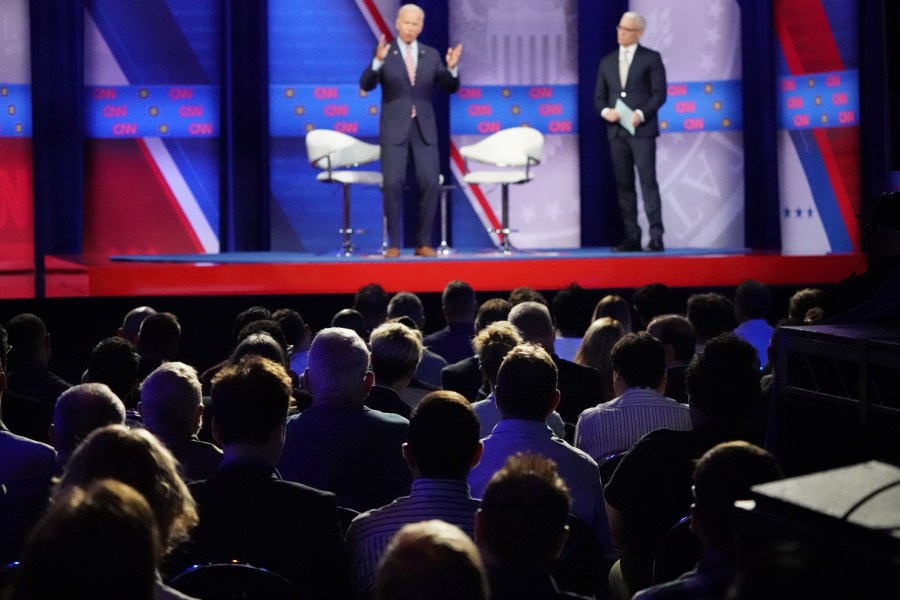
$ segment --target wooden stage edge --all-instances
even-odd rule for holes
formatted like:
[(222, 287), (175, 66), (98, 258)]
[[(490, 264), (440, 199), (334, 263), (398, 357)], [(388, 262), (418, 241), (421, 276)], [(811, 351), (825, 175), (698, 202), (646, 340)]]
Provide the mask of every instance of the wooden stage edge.
[[(480, 291), (501, 291), (524, 285), (541, 290), (556, 290), (575, 282), (588, 289), (632, 288), (656, 281), (672, 286), (694, 288), (734, 286), (747, 279), (757, 279), (769, 285), (833, 284), (866, 267), (860, 253), (819, 256), (784, 256), (772, 253), (752, 252), (746, 253), (679, 256), (673, 253), (593, 256), (522, 256), (485, 259), (483, 255), (467, 259), (465, 255), (442, 258), (405, 258), (387, 261), (379, 258), (320, 260), (305, 262), (147, 262), (113, 261), (106, 258), (87, 261), (84, 257), (50, 257), (46, 258), (45, 294), (47, 298), (315, 294), (352, 293), (366, 283), (379, 282), (390, 292), (405, 290), (416, 292), (440, 292), (448, 281), (461, 278)], [(0, 298), (35, 298), (35, 272), (0, 269)]]

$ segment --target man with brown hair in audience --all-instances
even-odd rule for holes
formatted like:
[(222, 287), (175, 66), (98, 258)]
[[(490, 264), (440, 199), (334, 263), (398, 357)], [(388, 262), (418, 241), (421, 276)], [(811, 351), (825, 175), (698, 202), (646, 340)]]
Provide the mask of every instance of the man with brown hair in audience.
[(554, 460), (572, 495), (573, 502), (572, 513), (594, 532), (604, 552), (609, 549), (608, 531), (602, 501), (601, 481), (597, 464), (589, 455), (558, 438), (546, 424), (547, 418), (559, 402), (560, 392), (557, 388), (557, 369), (549, 353), (538, 345), (521, 344), (508, 353), (500, 366), (495, 390), (497, 405), (501, 413), (501, 419), (489, 436), (483, 439), (484, 449), (481, 462), (469, 473), (468, 481), (474, 497), (481, 497), (491, 476), (505, 464), (508, 457), (520, 452), (537, 453)]
[(423, 348), (420, 333), (399, 322), (383, 323), (375, 328), (370, 335), (371, 366), (375, 376), (374, 384), (370, 390), (365, 403), (368, 407), (379, 411), (397, 414), (406, 418), (410, 417), (411, 407), (401, 399), (401, 394), (411, 382), (422, 355)]
[(455, 392), (438, 391), (429, 393), (413, 411), (410, 421), (408, 442), (402, 445), (402, 452), (414, 477), (410, 494), (395, 500), (386, 506), (364, 513), (353, 520), (346, 536), (346, 543), (352, 557), (352, 568), (358, 589), (365, 597), (374, 583), (377, 564), (392, 537), (404, 524), (429, 519), (440, 519), (459, 527), (470, 536), (474, 536), (474, 515), (480, 503), (470, 496), (466, 478), (472, 466), (480, 460), (482, 450), (478, 420), (472, 408), (464, 398)]
[[(484, 381), (479, 365), (478, 357), (473, 355), (442, 368), (441, 377), (441, 387), (446, 390), (456, 391), (472, 402), (486, 398), (490, 391)], [(476, 335), (492, 323), (506, 320), (512, 306), (507, 300), (500, 298), (491, 298), (482, 303), (476, 314), (474, 326)]]
[(485, 490), (481, 507), (475, 517), (476, 540), (487, 568), (493, 600), (557, 600), (585, 597), (558, 590), (551, 573), (564, 548), (569, 532), (568, 521), (571, 502), (568, 488), (558, 472), (554, 462), (539, 455), (519, 453), (509, 458), (504, 466), (492, 476)]
[(474, 327), (475, 316), (478, 306), (473, 288), (466, 281), (454, 280), (447, 283), (442, 293), (442, 309), (446, 323), (446, 327), (429, 335), (424, 338), (424, 345), (445, 359), (450, 364), (457, 362), (472, 356), (471, 340), (475, 332)]
[(222, 368), (212, 382), (213, 434), (224, 450), (221, 466), (209, 479), (192, 483), (189, 488), (197, 503), (200, 523), (173, 560), (173, 567), (183, 567), (202, 562), (225, 562), (236, 560), (271, 570), (294, 582), (314, 598), (349, 598), (349, 584), (336, 501), (334, 494), (280, 479), (274, 468), (282, 452), (285, 438), (285, 425), (291, 393), (291, 382), (283, 365), (251, 354), (239, 362)]

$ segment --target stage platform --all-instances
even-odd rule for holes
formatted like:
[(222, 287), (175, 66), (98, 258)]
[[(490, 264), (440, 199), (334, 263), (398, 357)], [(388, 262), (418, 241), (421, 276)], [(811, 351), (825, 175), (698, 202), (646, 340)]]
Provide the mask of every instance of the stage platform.
[[(609, 248), (539, 250), (520, 250), (507, 257), (493, 251), (457, 251), (450, 255), (431, 258), (414, 257), (411, 249), (404, 249), (400, 259), (385, 259), (379, 255), (344, 257), (278, 252), (226, 253), (210, 255), (127, 255), (111, 257), (66, 256), (48, 257), (45, 262), (45, 298), (89, 297), (257, 295), (354, 293), (360, 286), (377, 281), (389, 291), (440, 292), (449, 280), (464, 279), (477, 290), (506, 290), (525, 285), (541, 290), (556, 290), (575, 282), (588, 289), (612, 289), (631, 288), (658, 281), (673, 287), (701, 288), (734, 286), (751, 277), (771, 285), (832, 284), (866, 268), (859, 253), (818, 256), (792, 256), (743, 250), (668, 249), (662, 253), (615, 253)], [(35, 298), (36, 275), (33, 270), (0, 266), (0, 298)]]

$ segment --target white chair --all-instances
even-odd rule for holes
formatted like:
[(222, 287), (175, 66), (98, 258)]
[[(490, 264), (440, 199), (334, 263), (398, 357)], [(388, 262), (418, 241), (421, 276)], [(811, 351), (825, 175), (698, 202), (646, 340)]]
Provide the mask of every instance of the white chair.
[(501, 234), (500, 244), (503, 254), (507, 255), (511, 254), (509, 219), (509, 184), (524, 184), (534, 178), (532, 167), (540, 163), (543, 155), (544, 137), (538, 130), (528, 127), (516, 127), (499, 131), (474, 144), (462, 147), (458, 150), (468, 164), (468, 160), (506, 168), (502, 170), (482, 170), (469, 172), (464, 175), (463, 179), (466, 184), (498, 184), (502, 186), (501, 229), (488, 229), (489, 232)]
[(355, 250), (351, 240), (351, 235), (354, 231), (351, 226), (350, 186), (354, 184), (359, 185), (371, 185), (382, 187), (383, 177), (381, 171), (348, 170), (380, 159), (380, 146), (364, 142), (344, 133), (325, 129), (314, 129), (306, 134), (306, 144), (309, 161), (313, 166), (322, 170), (317, 177), (318, 182), (339, 183), (343, 186), (343, 226), (339, 231), (342, 235), (342, 243), (339, 256), (352, 256)]

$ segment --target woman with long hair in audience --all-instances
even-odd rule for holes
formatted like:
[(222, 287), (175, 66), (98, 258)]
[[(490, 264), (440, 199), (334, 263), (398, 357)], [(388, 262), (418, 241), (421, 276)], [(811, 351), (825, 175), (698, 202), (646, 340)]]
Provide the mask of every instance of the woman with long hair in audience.
[(624, 329), (625, 333), (630, 333), (633, 331), (632, 326), (632, 307), (622, 296), (609, 294), (603, 297), (596, 305), (592, 317), (592, 322), (604, 317), (609, 317), (619, 321)]
[(585, 334), (576, 352), (574, 363), (595, 368), (601, 373), (603, 381), (602, 396), (597, 403), (606, 402), (614, 398), (612, 370), (610, 357), (612, 348), (625, 334), (625, 329), (618, 320), (608, 317), (601, 317), (591, 324)]
[[(65, 473), (54, 491), (53, 501), (73, 487), (86, 487), (96, 480), (108, 478), (120, 481), (132, 487), (144, 496), (153, 511), (159, 532), (161, 559), (187, 538), (190, 532), (199, 520), (195, 502), (177, 469), (177, 462), (167, 448), (152, 434), (143, 429), (130, 429), (120, 425), (110, 425), (92, 432), (77, 449), (67, 465)], [(160, 600), (185, 597), (160, 583), (156, 598)]]

